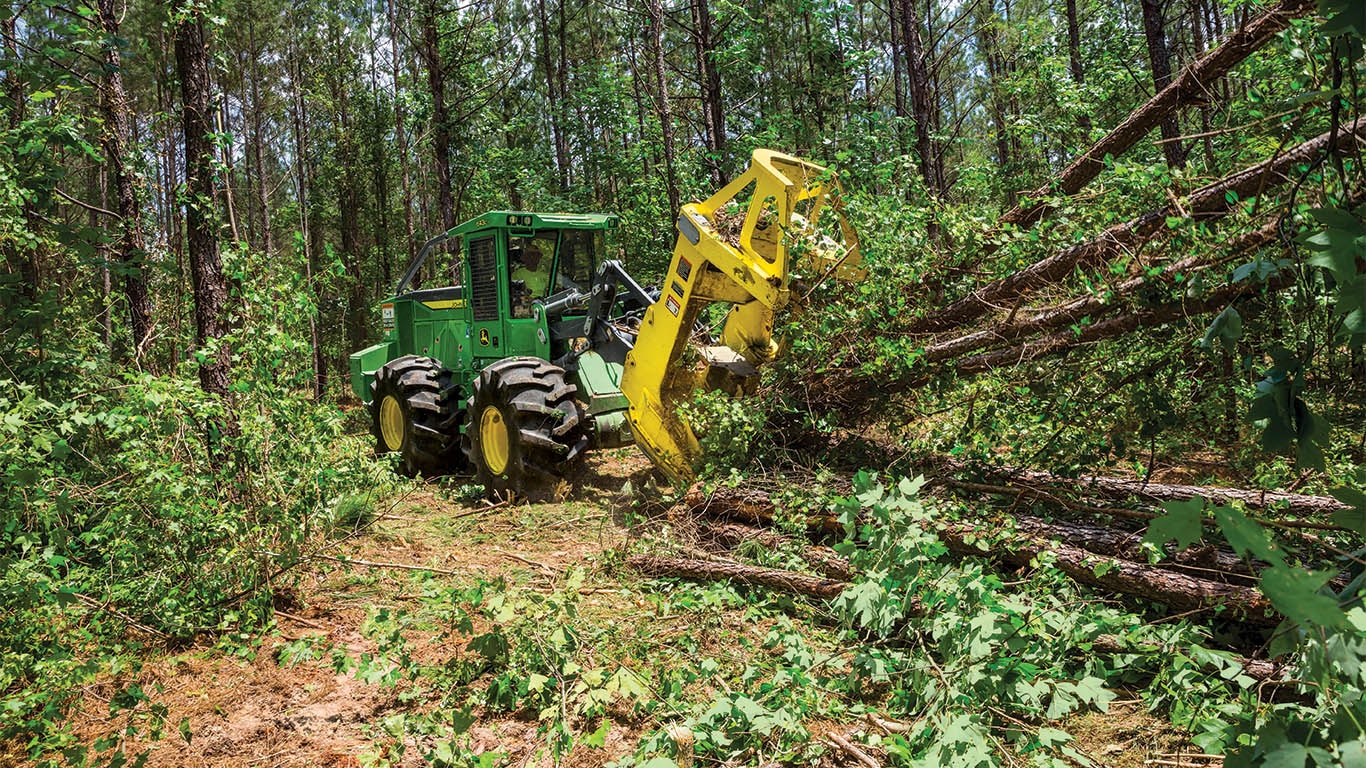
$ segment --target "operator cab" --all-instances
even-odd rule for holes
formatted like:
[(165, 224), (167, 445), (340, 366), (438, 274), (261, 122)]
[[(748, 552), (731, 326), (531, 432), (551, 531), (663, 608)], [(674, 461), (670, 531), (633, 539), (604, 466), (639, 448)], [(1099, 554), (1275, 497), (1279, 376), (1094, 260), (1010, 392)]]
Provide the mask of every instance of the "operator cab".
[(527, 233), (509, 234), (507, 248), (508, 257), (510, 304), (513, 319), (528, 319), (533, 317), (533, 303), (572, 291), (586, 292), (591, 286), (593, 274), (605, 251), (605, 241), (603, 230), (565, 229), (540, 229)]

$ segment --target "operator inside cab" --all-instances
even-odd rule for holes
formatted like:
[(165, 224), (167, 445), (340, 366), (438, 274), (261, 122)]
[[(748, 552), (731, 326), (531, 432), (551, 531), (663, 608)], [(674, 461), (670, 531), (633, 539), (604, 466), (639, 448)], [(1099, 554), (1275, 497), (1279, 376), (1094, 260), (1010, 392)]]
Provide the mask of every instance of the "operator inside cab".
[(551, 260), (544, 255), (541, 244), (532, 239), (523, 243), (514, 243), (510, 248), (510, 260), (512, 288), (512, 301), (514, 317), (531, 318), (531, 301), (545, 298), (549, 290)]

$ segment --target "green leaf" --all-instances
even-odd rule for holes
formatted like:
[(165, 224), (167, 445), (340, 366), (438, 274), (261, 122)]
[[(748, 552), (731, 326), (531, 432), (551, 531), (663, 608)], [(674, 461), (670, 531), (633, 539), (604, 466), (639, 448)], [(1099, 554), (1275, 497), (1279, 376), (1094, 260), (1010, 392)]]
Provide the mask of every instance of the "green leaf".
[(1280, 549), (1271, 539), (1266, 529), (1236, 509), (1226, 506), (1221, 506), (1213, 509), (1213, 515), (1226, 539), (1240, 557), (1252, 556), (1277, 565), (1284, 565), (1284, 556)]
[(1366, 741), (1355, 740), (1338, 745), (1338, 753), (1342, 768), (1366, 768)]
[(1340, 488), (1330, 491), (1330, 494), (1349, 507), (1348, 509), (1335, 511), (1332, 516), (1334, 523), (1366, 536), (1366, 492), (1352, 488)]
[(605, 744), (606, 738), (611, 726), (611, 721), (605, 718), (598, 729), (592, 733), (582, 736), (579, 742), (591, 748), (602, 748)]
[(1366, 275), (1356, 275), (1349, 281), (1340, 282), (1335, 309), (1338, 314), (1344, 316), (1344, 328), (1353, 333), (1366, 333)]
[(1366, 234), (1361, 229), (1360, 224), (1354, 220), (1352, 229), (1339, 228), (1335, 225), (1331, 225), (1303, 239), (1306, 248), (1317, 253), (1308, 259), (1309, 264), (1327, 269), (1341, 282), (1349, 281), (1356, 273), (1355, 261), (1362, 251), (1357, 239)]
[[(1313, 218), (1328, 227), (1344, 231), (1355, 236), (1361, 236), (1366, 235), (1366, 226), (1353, 214), (1349, 211), (1338, 207), (1311, 208), (1308, 212)], [(1366, 8), (1366, 3), (1363, 3), (1363, 8)]]
[(1076, 683), (1076, 692), (1078, 697), (1082, 702), (1090, 704), (1102, 712), (1107, 712), (1109, 703), (1116, 698), (1116, 694), (1106, 689), (1103, 684), (1104, 681), (1096, 677), (1086, 677)]
[(1192, 500), (1167, 502), (1162, 505), (1168, 514), (1151, 521), (1142, 541), (1161, 546), (1175, 539), (1178, 549), (1185, 550), (1203, 536), (1202, 522), (1205, 503), (1204, 499), (1197, 498)]
[(472, 705), (459, 709), (453, 710), (451, 716), (452, 735), (457, 736), (465, 733), (477, 720), (477, 716), (472, 713)]
[(742, 695), (736, 698), (733, 704), (733, 707), (736, 714), (743, 717), (747, 721), (751, 721), (763, 715), (767, 714), (767, 710), (757, 702), (751, 698)]
[(1216, 317), (1207, 329), (1204, 337), (1200, 343), (1202, 349), (1212, 349), (1216, 339), (1220, 341), (1222, 347), (1227, 350), (1232, 350), (1237, 341), (1241, 338), (1243, 325), (1241, 316), (1233, 306), (1229, 306)]
[(1333, 574), (1328, 571), (1316, 572), (1294, 567), (1278, 565), (1262, 573), (1261, 587), (1274, 607), (1289, 619), (1298, 623), (1323, 627), (1337, 627), (1345, 624), (1346, 617), (1335, 598), (1319, 592)]
[(1284, 741), (1266, 754), (1261, 765), (1265, 768), (1304, 768), (1305, 762), (1309, 756), (1308, 750), (1302, 745), (1294, 742)]

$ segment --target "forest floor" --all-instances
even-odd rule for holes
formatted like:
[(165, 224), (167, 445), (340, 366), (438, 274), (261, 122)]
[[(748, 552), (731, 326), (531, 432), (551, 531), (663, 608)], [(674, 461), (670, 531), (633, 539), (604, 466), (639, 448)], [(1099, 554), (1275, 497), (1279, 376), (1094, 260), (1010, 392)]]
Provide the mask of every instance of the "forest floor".
[[(339, 673), (328, 654), (342, 653), (356, 659), (379, 653), (373, 617), (417, 609), (426, 585), (468, 586), (505, 579), (509, 594), (521, 589), (547, 594), (564, 587), (567, 572), (580, 568), (586, 577), (578, 588), (577, 619), (625, 642), (622, 647), (657, 647), (642, 664), (694, 660), (682, 650), (669, 651), (672, 640), (689, 636), (710, 654), (737, 671), (766, 651), (758, 641), (768, 629), (742, 606), (696, 606), (662, 601), (650, 593), (658, 586), (616, 565), (643, 523), (621, 491), (628, 482), (638, 490), (651, 474), (649, 464), (632, 450), (595, 455), (575, 490), (564, 501), (489, 508), (486, 502), (463, 499), (447, 485), (416, 485), (399, 498), (376, 500), (376, 519), (356, 534), (338, 539), (323, 558), (312, 559), (295, 588), (277, 606), (275, 628), (265, 635), (235, 645), (211, 642), (154, 657), (137, 676), (152, 700), (166, 707), (166, 733), (159, 741), (123, 743), (129, 756), (148, 749), (147, 766), (303, 766), (422, 765), (423, 744), (403, 732), (401, 715), (442, 704), (413, 693), (410, 683), (378, 680), (354, 671)], [(1122, 691), (1107, 713), (1075, 714), (1065, 722), (1079, 751), (1101, 765), (1123, 768), (1176, 757), (1192, 747), (1164, 720), (1148, 713), (1136, 694)], [(464, 742), (465, 754), (502, 753), (491, 765), (540, 766), (556, 764), (552, 750), (534, 712), (492, 713), (479, 707)], [(658, 711), (647, 715), (614, 706), (606, 711), (610, 725), (597, 747), (578, 742), (559, 764), (593, 768), (635, 752), (638, 741), (668, 724)], [(87, 743), (121, 728), (122, 719), (107, 717), (110, 687), (89, 689), (73, 723)], [(418, 663), (438, 665), (465, 652), (461, 642), (437, 643), (409, 627), (407, 648)], [(806, 722), (814, 740), (858, 723)], [(821, 765), (857, 765), (852, 757), (833, 749), (818, 758)], [(297, 649), (317, 646), (327, 651), (301, 661)], [(709, 691), (694, 691), (689, 698), (705, 701)], [(182, 721), (190, 739), (176, 731)]]

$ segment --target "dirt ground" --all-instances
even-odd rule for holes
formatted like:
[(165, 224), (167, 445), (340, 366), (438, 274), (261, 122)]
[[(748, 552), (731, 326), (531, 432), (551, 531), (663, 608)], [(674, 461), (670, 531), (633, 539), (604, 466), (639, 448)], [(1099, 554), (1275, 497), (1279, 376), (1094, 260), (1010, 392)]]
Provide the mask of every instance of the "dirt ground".
[[(280, 651), (288, 644), (310, 637), (355, 656), (376, 650), (361, 628), (374, 609), (414, 604), (412, 576), (423, 568), (456, 585), (501, 576), (517, 587), (544, 590), (575, 565), (590, 574), (631, 536), (623, 513), (630, 508), (621, 491), (628, 482), (638, 490), (649, 481), (650, 467), (636, 452), (620, 451), (595, 456), (565, 499), (551, 503), (489, 506), (487, 502), (464, 500), (453, 483), (419, 486), (401, 498), (380, 503), (374, 523), (320, 555), (351, 560), (344, 568), (337, 560), (318, 559), (278, 608), (275, 630), (238, 656), (208, 643), (153, 660), (138, 679), (156, 702), (167, 707), (165, 737), (144, 744), (132, 739), (121, 746), (130, 757), (148, 749), (146, 765), (157, 768), (361, 766), (381, 757), (400, 767), (423, 765), (417, 749), (385, 752), (385, 723), (419, 705), (402, 700), (402, 688), (368, 684), (349, 674), (336, 674), (325, 659), (285, 664)], [(1100, 765), (1134, 766), (1181, 749), (1181, 740), (1163, 723), (1133, 703), (1119, 706), (1109, 715), (1087, 715), (1070, 726), (1083, 753), (1094, 756)], [(533, 719), (483, 716), (469, 731), (473, 752), (504, 752), (498, 764), (525, 767), (554, 765), (550, 750)], [(660, 725), (626, 718), (614, 722), (601, 749), (576, 749), (560, 764), (592, 768), (631, 753), (640, 738)], [(72, 723), (87, 743), (121, 728), (125, 721), (107, 715), (110, 688), (91, 689)], [(609, 611), (629, 619), (642, 605), (597, 575), (594, 589), (585, 590), (583, 610)], [(458, 654), (462, 649), (413, 643), (431, 661)], [(187, 742), (177, 730), (183, 720), (191, 736)], [(0, 749), (0, 766), (8, 762)]]

